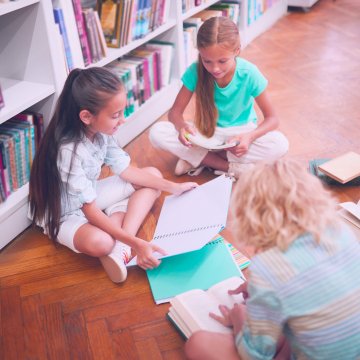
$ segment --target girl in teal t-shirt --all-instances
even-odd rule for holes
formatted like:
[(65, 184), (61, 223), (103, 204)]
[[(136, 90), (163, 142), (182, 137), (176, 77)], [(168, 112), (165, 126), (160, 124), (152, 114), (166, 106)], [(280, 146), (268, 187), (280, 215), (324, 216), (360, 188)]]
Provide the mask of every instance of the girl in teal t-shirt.
[[(197, 174), (206, 166), (218, 171), (228, 173), (238, 178), (241, 172), (251, 167), (257, 162), (263, 160), (273, 161), (284, 155), (288, 149), (288, 142), (284, 135), (275, 130), (279, 123), (266, 91), (267, 81), (256, 66), (245, 60), (238, 57), (240, 50), (240, 39), (239, 32), (233, 21), (225, 17), (214, 17), (205, 21), (198, 31), (197, 40), (197, 45), (199, 52), (199, 61), (193, 64), (187, 69), (182, 78), (183, 85), (169, 113), (169, 122), (159, 122), (152, 127), (150, 133), (150, 140), (154, 146), (170, 152), (179, 158), (175, 171), (175, 175), (181, 175), (186, 173)], [(198, 133), (219, 143), (236, 142), (236, 146), (219, 151), (210, 151), (203, 147), (192, 145), (188, 138), (188, 134), (194, 135)], [(185, 121), (183, 114), (194, 92), (196, 93), (196, 105), (194, 122)], [(258, 125), (254, 105), (255, 101), (262, 112), (264, 120)]]

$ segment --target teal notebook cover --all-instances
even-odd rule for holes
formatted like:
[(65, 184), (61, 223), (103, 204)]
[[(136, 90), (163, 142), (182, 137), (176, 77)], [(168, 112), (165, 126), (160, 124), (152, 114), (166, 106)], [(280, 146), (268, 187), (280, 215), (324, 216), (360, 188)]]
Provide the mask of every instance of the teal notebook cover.
[(146, 271), (154, 299), (157, 304), (167, 302), (176, 295), (194, 289), (199, 289), (206, 290), (217, 283), (233, 276), (239, 276), (243, 277), (242, 273), (231, 254), (227, 246), (221, 237), (208, 243), (202, 249), (170, 257), (164, 258), (158, 268)]

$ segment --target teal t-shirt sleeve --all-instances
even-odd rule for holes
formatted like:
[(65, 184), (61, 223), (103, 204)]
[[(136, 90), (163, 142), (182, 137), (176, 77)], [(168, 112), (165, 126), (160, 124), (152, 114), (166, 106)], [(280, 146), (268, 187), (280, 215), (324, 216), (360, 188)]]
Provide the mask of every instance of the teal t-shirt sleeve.
[(197, 72), (197, 63), (195, 62), (187, 68), (181, 79), (183, 83), (183, 84), (189, 91), (193, 92), (195, 91), (198, 77)]
[(268, 81), (256, 66), (252, 64), (251, 68), (250, 66), (251, 72), (251, 83), (250, 81), (251, 87), (251, 94), (254, 98), (260, 95), (266, 88), (268, 84)]

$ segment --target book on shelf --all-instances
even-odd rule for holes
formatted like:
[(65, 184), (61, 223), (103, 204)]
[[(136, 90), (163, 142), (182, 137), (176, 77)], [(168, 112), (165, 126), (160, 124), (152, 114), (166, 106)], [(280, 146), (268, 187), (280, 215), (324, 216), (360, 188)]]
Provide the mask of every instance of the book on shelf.
[(10, 137), (6, 135), (4, 135), (0, 133), (0, 147), (2, 159), (3, 166), (2, 171), (2, 177), (4, 178), (5, 188), (7, 196), (11, 194), (15, 189), (15, 185), (13, 184), (11, 164), (10, 153), (9, 147), (13, 147), (12, 143), (13, 139)]
[(195, 134), (189, 134), (191, 133), (186, 134), (186, 138), (194, 145), (210, 150), (218, 150), (231, 148), (238, 145), (239, 143), (235, 141), (229, 142), (228, 143), (220, 140), (214, 137), (208, 138), (198, 132)]
[(319, 165), (318, 168), (324, 173), (328, 176), (334, 179), (342, 184), (344, 184), (360, 176), (360, 154), (351, 151), (339, 156), (334, 158), (330, 160)]
[[(166, 256), (155, 253), (155, 257), (162, 258), (172, 256), (200, 249), (220, 232), (225, 227), (226, 223), (232, 185), (232, 181), (228, 178), (222, 175), (195, 188), (178, 196), (172, 195), (167, 196), (163, 204), (152, 241), (166, 252)], [(131, 266), (136, 264), (136, 257), (130, 261), (128, 265)]]
[(210, 311), (220, 316), (219, 305), (225, 305), (231, 308), (237, 303), (244, 303), (243, 294), (229, 295), (227, 290), (232, 290), (238, 288), (244, 281), (242, 277), (234, 276), (216, 283), (206, 291), (202, 289), (195, 289), (179, 294), (169, 301), (171, 305), (168, 312), (167, 317), (184, 338), (187, 339), (196, 331), (202, 330), (226, 334), (232, 334), (232, 329), (223, 325), (209, 316)]
[(222, 238), (217, 236), (215, 239), (209, 242), (200, 249), (169, 257), (163, 258), (161, 263), (157, 268), (146, 271), (153, 297), (156, 304), (168, 302), (175, 296), (186, 291), (194, 289), (199, 289), (206, 290), (215, 284), (228, 278), (235, 276), (243, 278), (243, 276), (240, 268), (236, 263), (229, 248)]
[(81, 47), (82, 54), (85, 66), (87, 66), (92, 63), (90, 48), (86, 31), (85, 22), (83, 16), (82, 9), (81, 0), (72, 0), (73, 5), (76, 24)]
[(68, 71), (71, 71), (74, 67), (73, 61), (72, 54), (69, 42), (68, 35), (66, 27), (62, 8), (56, 6), (53, 10), (54, 15), (55, 23), (58, 24), (59, 29), (63, 44), (65, 52), (65, 57)]

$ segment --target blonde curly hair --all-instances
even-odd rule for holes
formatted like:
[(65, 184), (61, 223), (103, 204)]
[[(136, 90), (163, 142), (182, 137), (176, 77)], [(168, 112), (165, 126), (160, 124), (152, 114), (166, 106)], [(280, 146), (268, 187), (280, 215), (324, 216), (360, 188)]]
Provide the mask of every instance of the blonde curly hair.
[(336, 212), (336, 203), (328, 191), (324, 189), (319, 179), (310, 174), (296, 161), (284, 158), (272, 163), (259, 163), (252, 171), (242, 174), (235, 187), (232, 197), (231, 204), (232, 219), (231, 224), (237, 242), (254, 246), (256, 250), (265, 250), (275, 246), (284, 251), (298, 236), (306, 232), (311, 233), (317, 241), (321, 242), (321, 237), (325, 229), (338, 223)]

